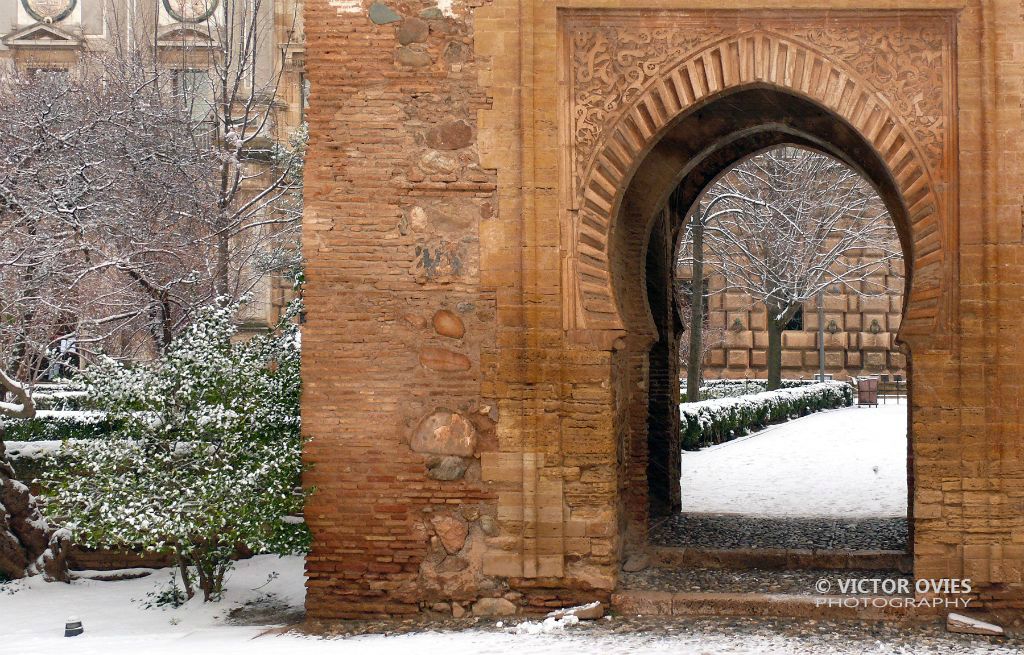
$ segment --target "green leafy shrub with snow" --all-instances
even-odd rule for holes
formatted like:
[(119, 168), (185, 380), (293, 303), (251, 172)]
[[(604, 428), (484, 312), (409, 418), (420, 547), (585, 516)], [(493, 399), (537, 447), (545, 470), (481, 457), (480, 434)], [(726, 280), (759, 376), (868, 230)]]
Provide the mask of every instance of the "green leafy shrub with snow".
[(216, 599), (222, 591), (224, 578), (238, 550), (285, 553), (304, 549), (308, 535), (287, 518), (301, 512), (305, 494), (298, 487), (302, 465), (298, 407), (300, 387), (300, 341), (297, 327), (287, 318), (274, 332), (235, 342), (237, 305), (205, 309), (157, 362), (129, 366), (108, 359), (83, 373), (89, 406), (108, 413), (115, 421), (113, 431), (100, 441), (66, 442), (60, 452), (69, 464), (49, 468), (42, 478), (48, 516), (72, 530), (74, 542), (90, 547), (118, 546), (173, 554), (177, 559), (184, 589), (191, 599), (197, 585), (206, 600)]
[(77, 440), (86, 440), (102, 438), (121, 429), (121, 421), (117, 417), (101, 411), (61, 410), (40, 410), (32, 419), (19, 419), (7, 418), (0, 420), (0, 429), (2, 429), (5, 441), (18, 442)]
[[(734, 397), (767, 391), (767, 379), (715, 379), (704, 381), (699, 390), (700, 400), (707, 400), (719, 398)], [(780, 388), (784, 389), (793, 388), (814, 384), (815, 380), (791, 379), (782, 379)], [(687, 381), (681, 380), (681, 389), (685, 390)]]
[(827, 381), (822, 383), (801, 384), (777, 390), (757, 393), (736, 397), (726, 397), (691, 403), (680, 403), (680, 427), (683, 450), (694, 450), (705, 446), (724, 442), (770, 424), (826, 409), (848, 406), (853, 403), (853, 387), (846, 382)]

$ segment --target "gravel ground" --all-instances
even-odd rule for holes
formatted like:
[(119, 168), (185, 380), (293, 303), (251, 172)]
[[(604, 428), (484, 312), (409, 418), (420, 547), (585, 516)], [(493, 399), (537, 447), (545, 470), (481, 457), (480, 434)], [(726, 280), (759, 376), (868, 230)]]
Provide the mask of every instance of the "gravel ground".
[(715, 549), (740, 548), (819, 549), (846, 550), (905, 550), (907, 542), (907, 519), (898, 517), (845, 519), (829, 517), (771, 517), (733, 514), (681, 513), (651, 528), (649, 538), (652, 545), (683, 547), (699, 547)]
[[(620, 583), (625, 589), (682, 592), (749, 593), (775, 593), (813, 595), (823, 593), (816, 587), (820, 580), (827, 580), (833, 589), (839, 590), (838, 581), (846, 579), (906, 579), (912, 588), (911, 576), (903, 575), (889, 571), (868, 571), (811, 569), (790, 571), (786, 570), (677, 568), (673, 567), (663, 568), (652, 567), (639, 572), (621, 574)], [(869, 595), (885, 595), (880, 588), (878, 593)]]
[[(432, 634), (445, 636), (451, 652), (456, 652), (462, 640), (475, 640), (475, 653), (563, 653), (577, 655), (596, 653), (603, 655), (654, 653), (773, 655), (889, 655), (973, 655), (991, 653), (1020, 655), (1024, 644), (1021, 640), (950, 634), (938, 623), (904, 625), (885, 622), (848, 622), (754, 618), (640, 617), (617, 617), (585, 622), (541, 634), (529, 635), (517, 634), (517, 620), (479, 619), (426, 624), (419, 620), (380, 622), (335, 622), (328, 626), (310, 626), (297, 634), (353, 638), (361, 653), (377, 652), (382, 643), (370, 634), (388, 634), (395, 640), (389, 653), (417, 651), (420, 638)], [(513, 642), (498, 641), (503, 635), (516, 635)], [(333, 643), (341, 650), (347, 640)]]

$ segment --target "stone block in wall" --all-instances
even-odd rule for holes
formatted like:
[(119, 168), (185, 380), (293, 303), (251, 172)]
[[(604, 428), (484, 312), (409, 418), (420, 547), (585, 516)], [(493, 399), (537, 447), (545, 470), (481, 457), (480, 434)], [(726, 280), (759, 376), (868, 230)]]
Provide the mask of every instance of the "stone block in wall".
[(803, 366), (807, 369), (817, 369), (819, 366), (819, 353), (816, 349), (812, 351), (803, 351)]
[(721, 367), (725, 366), (725, 350), (719, 348), (711, 351), (708, 356), (707, 365), (715, 367)]
[(751, 299), (746, 294), (740, 293), (728, 292), (723, 295), (723, 305), (726, 310), (732, 311), (747, 310), (751, 305)]
[(861, 332), (857, 334), (857, 347), (862, 350), (867, 351), (869, 350), (886, 351), (890, 350), (892, 346), (892, 335), (888, 332), (875, 333), (867, 332)]
[(729, 329), (726, 333), (725, 342), (727, 347), (731, 349), (749, 349), (754, 347), (754, 333), (748, 330), (740, 331), (736, 331)]
[(751, 367), (757, 369), (763, 369), (767, 367), (767, 354), (765, 350), (753, 350), (750, 355), (751, 359)]
[(903, 353), (896, 351), (891, 351), (888, 353), (889, 365), (890, 369), (906, 371), (906, 357)]
[(713, 310), (708, 313), (708, 323), (710, 327), (719, 328), (726, 327), (726, 312), (722, 311)]
[(827, 369), (832, 370), (836, 370), (844, 368), (844, 352), (840, 351), (826, 351), (825, 356), (825, 364)]
[(802, 355), (802, 351), (788, 350), (783, 350), (781, 360), (782, 358), (782, 367), (791, 369), (802, 368), (803, 364)]
[(754, 333), (754, 348), (767, 349), (768, 345), (768, 336), (766, 331), (758, 331)]
[(863, 296), (859, 298), (860, 311), (865, 314), (884, 314), (890, 312), (890, 298), (887, 296)]
[(731, 331), (743, 331), (750, 330), (749, 313), (746, 311), (731, 311), (727, 313), (727, 328)]
[(898, 313), (891, 313), (887, 315), (888, 327), (890, 332), (897, 333), (899, 330), (902, 320), (902, 314)]
[(846, 368), (853, 369), (859, 369), (862, 365), (862, 356), (859, 350), (848, 350), (845, 354)]
[(834, 334), (825, 331), (824, 336), (824, 345), (826, 350), (844, 350), (849, 347), (849, 343), (848, 334), (844, 332), (838, 332)]
[(863, 353), (863, 368), (872, 371), (880, 371), (886, 367), (886, 353), (878, 351), (868, 351)]
[[(848, 298), (846, 294), (832, 294), (824, 296), (824, 307), (826, 312), (844, 312), (848, 306)], [(816, 313), (816, 303), (814, 309)], [(805, 309), (805, 313), (809, 310)]]
[(871, 332), (874, 328), (875, 324), (877, 324), (877, 329), (882, 332), (888, 331), (886, 314), (868, 313), (866, 312), (862, 314), (862, 331), (867, 332)]
[(767, 315), (766, 311), (763, 307), (756, 308), (750, 312), (750, 329), (756, 331), (763, 331), (767, 329)]
[(816, 335), (814, 332), (800, 331), (784, 331), (782, 337), (783, 348), (792, 349), (813, 349), (816, 345)]
[(851, 311), (845, 315), (844, 321), (846, 329), (852, 332), (856, 332), (863, 329), (863, 316), (858, 312)]
[(728, 351), (728, 364), (729, 368), (749, 368), (749, 351), (745, 349), (732, 349)]
[(848, 306), (847, 311), (851, 313), (860, 313), (860, 296), (856, 294), (851, 294), (847, 296), (847, 302)]

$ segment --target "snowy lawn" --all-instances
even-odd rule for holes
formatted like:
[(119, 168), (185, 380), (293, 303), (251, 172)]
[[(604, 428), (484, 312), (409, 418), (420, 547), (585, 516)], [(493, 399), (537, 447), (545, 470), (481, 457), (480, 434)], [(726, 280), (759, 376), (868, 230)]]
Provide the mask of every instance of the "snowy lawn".
[(907, 405), (903, 402), (870, 407), (852, 407), (822, 412), (772, 427), (746, 437), (682, 455), (682, 511), (687, 512), (728, 513), (770, 516), (905, 517), (907, 506)]
[[(862, 653), (1019, 653), (1020, 644), (998, 644), (984, 638), (944, 635), (940, 628), (917, 629), (820, 622), (803, 623), (752, 619), (652, 618), (622, 617), (561, 625), (516, 619), (485, 619), (478, 623), (448, 624), (444, 632), (424, 629), (402, 634), (325, 638), (267, 632), (274, 626), (241, 627), (228, 624), (227, 615), (233, 609), (255, 602), (266, 608), (300, 607), (303, 599), (302, 558), (261, 556), (239, 563), (228, 582), (227, 597), (220, 603), (204, 604), (195, 600), (178, 609), (145, 609), (148, 594), (164, 589), (171, 570), (158, 571), (146, 578), (115, 582), (78, 580), (69, 585), (34, 580), (0, 585), (0, 652), (21, 655), (165, 655), (322, 655), (407, 654), (481, 655), (515, 653), (586, 655), (666, 654), (827, 655)], [(62, 637), (65, 618), (76, 614), (83, 622), (86, 634), (72, 638)], [(390, 629), (403, 630), (402, 623), (392, 623)], [(376, 630), (389, 629), (387, 624), (376, 623)]]

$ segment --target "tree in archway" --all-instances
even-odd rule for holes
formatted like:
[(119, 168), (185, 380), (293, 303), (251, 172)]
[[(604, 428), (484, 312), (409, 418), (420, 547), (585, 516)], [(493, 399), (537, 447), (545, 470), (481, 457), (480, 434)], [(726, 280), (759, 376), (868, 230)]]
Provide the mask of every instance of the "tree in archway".
[[(41, 573), (51, 580), (67, 581), (68, 577), (65, 559), (68, 543), (68, 531), (52, 529), (40, 512), (28, 487), (16, 479), (14, 470), (6, 456), (0, 423), (0, 576), (13, 579)], [(0, 417), (15, 418), (32, 418), (35, 414), (35, 408), (30, 396), (23, 387), (0, 370)], [(7, 395), (13, 396), (10, 401), (6, 400)]]
[[(695, 212), (703, 228), (703, 265), (724, 279), (723, 291), (741, 292), (767, 307), (767, 345), (768, 389), (776, 389), (781, 385), (782, 332), (803, 304), (836, 287), (857, 295), (880, 295), (888, 292), (887, 283), (893, 262), (902, 256), (896, 230), (884, 204), (873, 187), (848, 165), (819, 152), (785, 145), (756, 155), (735, 166), (706, 191)], [(694, 261), (692, 244), (684, 242), (679, 263), (693, 267)]]

